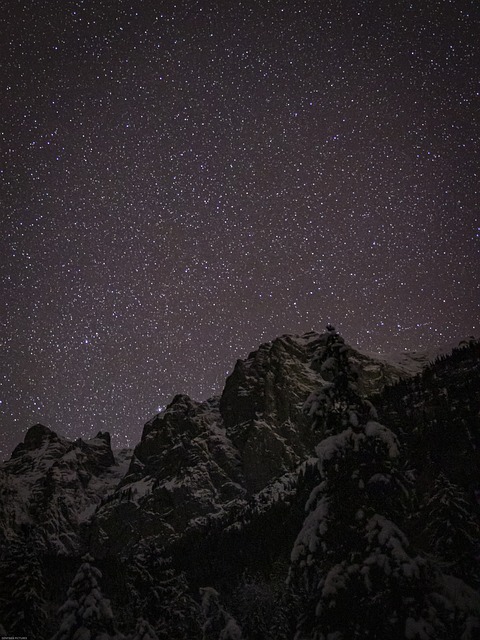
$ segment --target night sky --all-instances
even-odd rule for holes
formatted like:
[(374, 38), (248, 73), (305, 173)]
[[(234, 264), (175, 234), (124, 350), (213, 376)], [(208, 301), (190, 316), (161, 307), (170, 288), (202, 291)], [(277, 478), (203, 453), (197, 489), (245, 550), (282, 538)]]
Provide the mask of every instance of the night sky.
[(2, 455), (8, 454), (30, 425), (40, 422), (70, 438), (111, 431), (115, 447), (137, 444), (144, 423), (180, 391), (200, 400), (219, 392), (236, 359), (277, 335), (323, 329), (326, 322), (333, 321), (349, 343), (373, 351), (416, 349), (451, 343), (478, 332), (479, 271), (480, 5), (476, 0), (415, 0), (197, 1), (10, 0), (1, 8), (1, 199), (2, 373), (0, 438)]

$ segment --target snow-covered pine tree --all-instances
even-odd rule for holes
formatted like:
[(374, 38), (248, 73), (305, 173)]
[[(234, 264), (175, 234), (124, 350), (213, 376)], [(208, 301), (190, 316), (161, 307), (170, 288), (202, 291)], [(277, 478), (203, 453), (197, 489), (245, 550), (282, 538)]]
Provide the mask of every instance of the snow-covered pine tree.
[(202, 640), (243, 640), (242, 632), (237, 622), (222, 606), (220, 602), (219, 593), (214, 589), (210, 587), (200, 588), (202, 600), (202, 610), (204, 619)]
[(324, 381), (321, 388), (317, 392), (310, 395), (305, 404), (304, 410), (313, 420), (313, 427), (318, 430), (322, 436), (338, 433), (348, 427), (353, 426), (351, 419), (366, 421), (371, 418), (376, 419), (376, 413), (372, 405), (358, 393), (357, 385), (358, 373), (348, 357), (351, 350), (342, 337), (330, 323), (325, 333), (321, 335), (319, 345), (311, 366), (321, 374)]
[(479, 553), (480, 535), (480, 529), (478, 520), (474, 514), (473, 505), (463, 489), (451, 481), (442, 472), (435, 481), (432, 491), (425, 501), (421, 513), (422, 520), (426, 523), (424, 528), (430, 551), (450, 565), (449, 571), (470, 577), (478, 584), (480, 573), (477, 561), (475, 557)]
[(154, 629), (159, 639), (180, 640), (187, 638), (194, 640), (201, 637), (200, 616), (200, 607), (190, 595), (187, 581), (184, 575), (174, 570), (171, 559), (166, 553), (164, 548), (151, 541), (143, 541), (138, 546), (129, 562), (127, 581), (127, 587), (134, 617), (148, 620)]
[(38, 637), (44, 633), (46, 618), (46, 604), (44, 598), (45, 588), (42, 571), (37, 552), (32, 540), (27, 534), (24, 540), (10, 543), (4, 552), (0, 566), (0, 572), (2, 576), (0, 583), (0, 618), (11, 635)]
[(120, 640), (123, 636), (116, 632), (109, 600), (104, 597), (101, 591), (99, 582), (102, 577), (101, 571), (92, 564), (93, 558), (88, 554), (82, 558), (83, 562), (73, 580), (67, 594), (67, 600), (59, 610), (61, 621), (58, 632), (53, 636), (52, 640)]
[(349, 362), (348, 347), (330, 324), (322, 338), (316, 363), (326, 380), (321, 389), (307, 400), (306, 408), (319, 432), (325, 436), (316, 447), (320, 482), (312, 492), (306, 506), (307, 516), (292, 550), (290, 579), (292, 586), (303, 589), (306, 596), (296, 635), (297, 640), (354, 640), (358, 638), (400, 640), (405, 638), (438, 639), (450, 637), (440, 615), (441, 599), (432, 595), (435, 570), (412, 551), (405, 535), (394, 522), (402, 519), (402, 504), (407, 485), (399, 470), (399, 443), (393, 432), (376, 421), (376, 413), (372, 405), (359, 395), (355, 382), (356, 376)]
[(131, 640), (159, 640), (158, 637), (150, 623), (144, 619), (138, 618), (135, 630)]

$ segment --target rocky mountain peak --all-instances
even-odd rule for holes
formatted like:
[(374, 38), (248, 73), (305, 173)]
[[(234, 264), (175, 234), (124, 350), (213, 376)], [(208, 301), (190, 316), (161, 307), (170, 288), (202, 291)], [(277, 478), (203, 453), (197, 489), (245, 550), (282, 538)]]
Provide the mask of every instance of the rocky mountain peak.
[(192, 400), (188, 395), (177, 394), (164, 411), (158, 414), (151, 420), (145, 424), (141, 439), (134, 452), (134, 458), (143, 462), (153, 455), (159, 455), (168, 448), (185, 439), (195, 438), (201, 432), (201, 427), (196, 417), (200, 404)]
[(6, 539), (12, 539), (21, 534), (24, 525), (35, 525), (38, 533), (37, 541), (46, 548), (59, 554), (71, 553), (81, 547), (81, 531), (85, 523), (93, 513), (96, 506), (105, 495), (112, 484), (116, 485), (120, 478), (116, 476), (117, 466), (111, 447), (109, 432), (99, 432), (96, 437), (89, 440), (79, 439), (73, 442), (61, 437), (44, 425), (36, 424), (27, 431), (24, 441), (15, 448), (10, 460), (2, 464), (0, 476), (0, 493), (5, 497), (0, 503), (0, 529)]
[(305, 395), (316, 381), (316, 376), (309, 365), (318, 344), (319, 335), (313, 332), (299, 336), (286, 335), (261, 345), (259, 349), (249, 354), (247, 360), (238, 360), (232, 373), (227, 379), (220, 401), (220, 409), (226, 428), (231, 429), (238, 424), (255, 419), (258, 415), (284, 422), (301, 416), (301, 405), (305, 399)]
[(111, 437), (109, 432), (105, 432), (99, 431), (95, 437), (95, 439), (102, 440), (109, 446), (111, 446)]
[(11, 457), (15, 458), (19, 457), (28, 451), (33, 451), (42, 447), (45, 443), (45, 441), (49, 442), (58, 441), (59, 439), (56, 433), (47, 427), (41, 424), (36, 424), (29, 428), (24, 438), (24, 442), (19, 444), (14, 450)]

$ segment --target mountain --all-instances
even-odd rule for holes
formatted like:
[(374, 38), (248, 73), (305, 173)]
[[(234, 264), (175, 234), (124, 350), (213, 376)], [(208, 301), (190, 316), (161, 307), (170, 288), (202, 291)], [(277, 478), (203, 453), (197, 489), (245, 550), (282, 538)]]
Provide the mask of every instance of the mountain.
[[(387, 425), (404, 452), (402, 462), (410, 504), (402, 519), (414, 549), (428, 555), (432, 542), (422, 520), (446, 500), (438, 497), (443, 491), (469, 520), (469, 530), (458, 546), (472, 565), (471, 531), (478, 531), (479, 459), (480, 431), (478, 418), (480, 379), (478, 342), (469, 341), (449, 355), (420, 353), (386, 356), (364, 353), (345, 344), (331, 328), (323, 334), (284, 335), (260, 346), (244, 360), (238, 360), (220, 396), (199, 403), (184, 395), (176, 395), (166, 409), (145, 424), (141, 439), (133, 451), (112, 452), (109, 433), (100, 433), (91, 440), (68, 441), (41, 424), (31, 427), (8, 461), (0, 465), (0, 560), (14, 575), (18, 557), (36, 557), (43, 569), (46, 585), (47, 629), (55, 629), (54, 611), (81, 555), (90, 552), (102, 567), (107, 588), (119, 612), (120, 628), (133, 629), (135, 619), (159, 608), (147, 596), (156, 585), (166, 584), (161, 598), (175, 610), (174, 602), (183, 603), (176, 624), (150, 620), (157, 631), (174, 638), (174, 627), (188, 609), (192, 624), (201, 617), (197, 595), (201, 586), (227, 622), (231, 617), (222, 606), (229, 607), (250, 639), (293, 637), (302, 597), (300, 592), (289, 593), (285, 586), (293, 546), (305, 518), (305, 509), (321, 480), (318, 464), (319, 443), (329, 440), (328, 423), (350, 428), (347, 407), (354, 397), (362, 416), (374, 402), (380, 423)], [(453, 574), (442, 579), (442, 589), (462, 590), (466, 611), (476, 607), (477, 576), (454, 551), (443, 557), (439, 550), (439, 566), (452, 568)], [(346, 383), (345, 370), (355, 391), (334, 401), (332, 393)], [(250, 623), (254, 611), (260, 629), (268, 618), (270, 627), (256, 635)], [(9, 586), (0, 582), (0, 599)], [(217, 591), (224, 595), (226, 605), (219, 604)], [(439, 476), (446, 480), (434, 489)]]
[(56, 554), (74, 554), (84, 545), (81, 541), (83, 527), (90, 518), (104, 495), (112, 491), (123, 475), (128, 457), (122, 456), (116, 461), (111, 448), (109, 434), (99, 432), (95, 438), (84, 441), (80, 439), (73, 442), (59, 436), (45, 426), (38, 424), (29, 429), (23, 442), (16, 447), (10, 459), (0, 466), (0, 526), (5, 540), (15, 540), (25, 526), (35, 526), (41, 549)]
[[(227, 379), (222, 395), (199, 404), (183, 394), (176, 396), (168, 407), (145, 425), (141, 441), (134, 450), (129, 469), (125, 477), (97, 510), (93, 530), (93, 550), (98, 554), (121, 548), (147, 535), (160, 535), (169, 542), (189, 531), (208, 528), (212, 522), (242, 507), (245, 502), (284, 474), (293, 471), (312, 454), (316, 438), (310, 427), (310, 421), (303, 411), (304, 401), (322, 382), (327, 373), (317, 365), (316, 356), (321, 335), (311, 332), (300, 336), (283, 336), (262, 345), (245, 360), (238, 360), (231, 375)], [(351, 357), (358, 374), (359, 384), (364, 392), (370, 393), (403, 378), (404, 371), (389, 363), (351, 349)]]

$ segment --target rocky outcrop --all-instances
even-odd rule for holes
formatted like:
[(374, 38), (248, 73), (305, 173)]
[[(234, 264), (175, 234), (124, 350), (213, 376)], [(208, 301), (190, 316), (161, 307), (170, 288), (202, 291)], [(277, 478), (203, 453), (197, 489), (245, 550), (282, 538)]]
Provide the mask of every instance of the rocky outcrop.
[(128, 472), (112, 496), (98, 509), (93, 527), (92, 542), (94, 550), (98, 553), (105, 553), (106, 548), (119, 547), (134, 543), (139, 539), (153, 535), (161, 535), (166, 541), (174, 539), (189, 529), (207, 526), (207, 521), (216, 518), (236, 500), (242, 499), (245, 494), (245, 485), (240, 456), (225, 431), (218, 408), (218, 398), (202, 403), (194, 402), (186, 395), (177, 395), (167, 409), (145, 425), (141, 441), (134, 451)]
[(318, 377), (310, 366), (319, 338), (318, 334), (312, 332), (301, 336), (284, 336), (263, 345), (256, 351), (250, 354), (246, 360), (238, 360), (232, 373), (227, 379), (220, 401), (220, 409), (226, 428), (231, 429), (244, 422), (250, 422), (259, 416), (279, 424), (300, 419), (302, 415), (302, 406), (306, 396), (311, 390), (313, 385), (318, 384)]
[(42, 448), (45, 444), (58, 443), (62, 440), (57, 435), (57, 434), (44, 425), (36, 424), (29, 428), (25, 436), (24, 442), (19, 444), (14, 450), (11, 456), (11, 459), (21, 458), (28, 452), (36, 451)]
[(83, 529), (104, 494), (119, 482), (118, 473), (122, 473), (122, 468), (117, 465), (110, 445), (109, 433), (100, 433), (93, 439), (72, 442), (59, 436), (45, 426), (36, 424), (27, 431), (24, 441), (16, 447), (10, 459), (0, 467), (0, 534), (6, 542), (24, 534), (25, 528), (35, 528), (36, 543), (46, 551), (56, 554), (69, 554), (77, 552), (83, 547)]
[(293, 469), (313, 451), (314, 438), (302, 409), (306, 398), (319, 382), (319, 377), (312, 369), (310, 365), (318, 340), (318, 335), (312, 332), (303, 336), (284, 336), (263, 345), (246, 359), (237, 361), (234, 370), (227, 380), (220, 402), (220, 410), (228, 434), (241, 455), (247, 491), (251, 494), (261, 490), (275, 478)]

